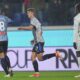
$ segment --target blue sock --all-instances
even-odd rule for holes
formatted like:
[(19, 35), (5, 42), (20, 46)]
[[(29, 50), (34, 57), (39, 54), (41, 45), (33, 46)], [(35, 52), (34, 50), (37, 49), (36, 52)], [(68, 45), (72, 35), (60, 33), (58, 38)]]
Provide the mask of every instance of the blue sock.
[(43, 60), (42, 61), (49, 59), (56, 56), (54, 55), (56, 54), (51, 53), (53, 54), (47, 54), (43, 56)]
[(35, 61), (33, 61), (33, 65), (35, 72), (39, 72), (38, 67), (38, 63), (35, 59)]

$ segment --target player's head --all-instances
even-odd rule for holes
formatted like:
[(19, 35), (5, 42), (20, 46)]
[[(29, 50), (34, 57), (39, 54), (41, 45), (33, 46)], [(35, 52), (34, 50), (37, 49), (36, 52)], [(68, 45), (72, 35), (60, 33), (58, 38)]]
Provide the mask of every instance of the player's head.
[(76, 4), (75, 8), (76, 6), (76, 13), (80, 13), (80, 3), (79, 3), (77, 4)]
[(2, 9), (0, 9), (0, 15), (5, 15), (5, 11)]
[(27, 14), (29, 18), (31, 18), (35, 16), (35, 9), (33, 8), (28, 8), (27, 10)]

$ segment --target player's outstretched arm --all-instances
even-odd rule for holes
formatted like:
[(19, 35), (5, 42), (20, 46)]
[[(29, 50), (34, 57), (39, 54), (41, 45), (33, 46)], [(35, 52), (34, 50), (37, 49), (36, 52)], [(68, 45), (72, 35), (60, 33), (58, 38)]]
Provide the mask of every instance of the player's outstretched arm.
[(31, 26), (23, 27), (19, 27), (18, 30), (32, 30), (33, 28), (32, 24)]

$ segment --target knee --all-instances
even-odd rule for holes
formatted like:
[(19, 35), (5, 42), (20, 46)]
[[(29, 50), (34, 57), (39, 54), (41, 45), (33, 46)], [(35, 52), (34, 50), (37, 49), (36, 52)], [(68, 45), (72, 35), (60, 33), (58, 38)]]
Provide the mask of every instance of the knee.
[(36, 60), (36, 57), (31, 56), (32, 63), (33, 62)]
[(0, 55), (1, 60), (3, 58), (5, 58), (4, 52), (1, 52)]
[(38, 59), (39, 61), (43, 61), (42, 57), (38, 57)]

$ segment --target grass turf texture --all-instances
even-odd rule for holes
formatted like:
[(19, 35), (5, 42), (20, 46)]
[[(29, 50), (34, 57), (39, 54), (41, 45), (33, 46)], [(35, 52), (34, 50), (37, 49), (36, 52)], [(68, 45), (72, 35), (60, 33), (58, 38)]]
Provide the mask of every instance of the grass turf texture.
[(41, 80), (80, 80), (80, 78), (75, 78), (73, 77), (80, 74), (79, 70), (78, 72), (76, 71), (72, 72), (41, 72), (41, 77), (37, 78), (31, 77), (28, 76), (34, 73), (32, 72), (14, 72), (14, 76), (11, 78), (6, 78), (4, 77), (4, 73), (2, 72), (0, 72), (0, 80), (38, 80), (36, 79)]

